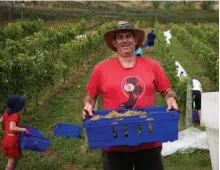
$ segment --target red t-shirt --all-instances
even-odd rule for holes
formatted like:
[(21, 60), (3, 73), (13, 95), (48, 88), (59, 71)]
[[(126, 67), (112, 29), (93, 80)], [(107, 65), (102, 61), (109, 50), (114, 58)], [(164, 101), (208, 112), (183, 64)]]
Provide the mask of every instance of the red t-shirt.
[(2, 116), (4, 121), (5, 133), (8, 134), (12, 134), (16, 135), (20, 133), (10, 131), (10, 122), (12, 121), (16, 122), (16, 126), (20, 127), (20, 118), (18, 113), (13, 113), (12, 115), (8, 115), (7, 113), (7, 109), (3, 114), (3, 116)]
[[(172, 86), (159, 63), (155, 59), (147, 58), (137, 57), (135, 66), (132, 68), (123, 68), (117, 56), (111, 59), (103, 61), (96, 65), (94, 69), (89, 82), (86, 89), (86, 92), (91, 95), (96, 96), (100, 94), (102, 95), (102, 104), (104, 109), (119, 109), (121, 105), (126, 108), (139, 108), (148, 107), (156, 105), (156, 92), (162, 92), (166, 90)], [(111, 151), (134, 151), (153, 148), (158, 146), (162, 146), (160, 142), (154, 142), (152, 143), (147, 143), (132, 147), (128, 146), (114, 146), (105, 149)]]

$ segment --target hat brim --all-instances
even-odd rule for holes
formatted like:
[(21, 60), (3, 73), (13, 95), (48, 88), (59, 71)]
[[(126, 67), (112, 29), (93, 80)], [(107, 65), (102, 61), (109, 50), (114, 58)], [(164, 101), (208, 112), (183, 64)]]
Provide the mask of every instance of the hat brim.
[(112, 40), (113, 40), (116, 33), (117, 32), (121, 30), (125, 30), (134, 32), (135, 36), (136, 39), (137, 37), (137, 43), (135, 47), (135, 50), (139, 48), (142, 44), (144, 40), (145, 34), (146, 33), (142, 30), (133, 28), (128, 28), (130, 29), (114, 29), (109, 31), (104, 34), (104, 39), (109, 48), (116, 52), (117, 52), (117, 50), (115, 46), (113, 45)]
[(12, 108), (7, 107), (7, 114), (10, 115), (17, 112), (21, 111), (24, 107), (27, 97), (25, 96), (20, 96), (19, 102)]

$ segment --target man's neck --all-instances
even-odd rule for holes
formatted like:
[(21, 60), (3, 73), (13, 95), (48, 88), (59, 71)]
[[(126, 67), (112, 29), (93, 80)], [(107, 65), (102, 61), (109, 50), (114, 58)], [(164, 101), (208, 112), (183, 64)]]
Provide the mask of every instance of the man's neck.
[(136, 56), (134, 55), (129, 56), (125, 57), (119, 55), (118, 58), (121, 65), (125, 68), (133, 68), (136, 63)]

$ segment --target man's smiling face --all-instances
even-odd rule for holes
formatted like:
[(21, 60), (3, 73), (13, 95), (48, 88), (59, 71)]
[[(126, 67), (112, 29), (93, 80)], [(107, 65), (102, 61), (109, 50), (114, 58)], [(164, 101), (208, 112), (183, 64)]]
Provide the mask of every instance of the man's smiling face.
[(120, 32), (116, 33), (115, 38), (113, 40), (113, 44), (116, 48), (118, 53), (122, 56), (128, 56), (133, 55), (135, 51), (135, 47), (137, 43), (137, 39), (135, 38), (133, 33), (130, 31), (122, 31), (124, 32)]

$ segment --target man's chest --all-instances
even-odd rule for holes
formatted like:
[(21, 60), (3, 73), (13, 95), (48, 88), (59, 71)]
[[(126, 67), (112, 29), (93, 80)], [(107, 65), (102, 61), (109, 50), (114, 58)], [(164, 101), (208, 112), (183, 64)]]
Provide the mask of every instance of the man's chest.
[(105, 94), (108, 93), (121, 93), (128, 94), (132, 92), (133, 93), (138, 96), (142, 95), (145, 93), (154, 91), (155, 87), (155, 76), (153, 72), (153, 71), (146, 69), (142, 69), (130, 70), (122, 71), (115, 69), (110, 69), (107, 71), (102, 73), (101, 77), (101, 81), (100, 84), (101, 92)]

